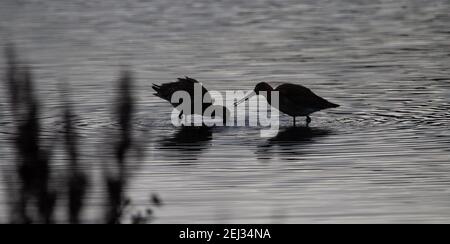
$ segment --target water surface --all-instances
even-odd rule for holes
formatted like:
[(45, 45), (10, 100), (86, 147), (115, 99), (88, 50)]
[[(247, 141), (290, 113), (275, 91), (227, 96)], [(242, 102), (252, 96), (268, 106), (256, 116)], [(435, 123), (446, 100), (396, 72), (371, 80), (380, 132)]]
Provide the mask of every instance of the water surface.
[[(115, 80), (121, 65), (129, 65), (135, 72), (138, 104), (135, 125), (146, 153), (144, 161), (132, 174), (129, 194), (138, 208), (146, 203), (149, 193), (157, 191), (166, 204), (156, 212), (155, 223), (347, 223), (450, 222), (450, 111), (450, 4), (447, 0), (379, 1), (324, 0), (288, 1), (259, 0), (255, 1), (144, 1), (140, 0), (110, 1), (2, 0), (0, 11), (0, 43), (14, 41), (23, 57), (32, 64), (43, 108), (43, 127), (49, 133), (60, 125), (60, 98), (57, 85), (62, 81), (70, 84), (73, 101), (79, 117), (76, 123), (83, 140), (83, 161), (86, 170), (94, 172), (98, 169), (95, 158), (102, 143), (102, 132), (117, 125), (111, 121), (111, 100), (115, 92)], [(198, 131), (172, 127), (170, 120), (171, 106), (152, 95), (151, 83), (168, 82), (187, 75), (196, 78), (211, 90), (251, 89), (258, 81), (286, 81), (305, 85), (327, 99), (340, 104), (340, 108), (314, 114), (311, 129), (291, 127), (291, 119), (283, 115), (281, 131), (272, 138), (260, 138), (258, 128), (235, 127)], [(12, 126), (8, 114), (5, 95), (0, 97), (0, 162), (5, 165), (12, 160), (11, 138)], [(0, 221), (7, 218), (4, 178), (0, 179)], [(99, 189), (91, 201), (95, 206), (104, 193)], [(98, 213), (93, 209), (84, 216), (94, 220)]]

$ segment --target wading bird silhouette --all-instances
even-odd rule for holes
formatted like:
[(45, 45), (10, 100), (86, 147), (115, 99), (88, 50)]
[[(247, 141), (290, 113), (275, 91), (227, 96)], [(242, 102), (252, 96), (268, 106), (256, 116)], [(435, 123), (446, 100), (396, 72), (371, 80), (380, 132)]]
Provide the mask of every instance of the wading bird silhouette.
[(279, 92), (279, 107), (276, 108), (286, 114), (293, 117), (293, 124), (296, 125), (296, 117), (301, 116), (306, 116), (306, 123), (308, 127), (311, 122), (311, 119), (309, 115), (315, 112), (326, 109), (339, 107), (339, 105), (330, 102), (312, 92), (310, 89), (300, 85), (288, 83), (282, 83), (278, 85), (271, 86), (266, 82), (260, 82), (255, 86), (254, 90), (242, 99), (234, 104), (236, 106), (255, 95), (261, 95), (265, 96), (269, 104), (273, 106), (271, 92), (275, 91)]
[[(206, 109), (211, 106), (215, 106), (217, 111), (222, 109), (222, 116), (219, 115), (218, 117), (222, 117), (224, 125), (229, 117), (230, 112), (225, 106), (215, 105), (211, 102), (203, 102), (206, 101), (213, 101), (208, 90), (200, 83), (197, 80), (187, 77), (184, 78), (178, 78), (177, 82), (166, 83), (159, 85), (153, 84), (152, 88), (156, 91), (155, 95), (171, 103), (174, 107), (178, 107), (182, 102), (172, 102), (172, 95), (179, 91), (183, 91), (188, 93), (191, 99), (191, 105), (190, 114), (186, 114), (182, 111), (180, 111), (179, 118), (181, 119), (183, 115), (193, 115), (195, 114), (203, 116)], [(202, 107), (201, 111), (195, 110), (195, 99), (202, 99)], [(201, 88), (201, 97), (195, 97), (195, 86), (200, 84)], [(214, 111), (211, 117), (215, 119), (216, 115)]]

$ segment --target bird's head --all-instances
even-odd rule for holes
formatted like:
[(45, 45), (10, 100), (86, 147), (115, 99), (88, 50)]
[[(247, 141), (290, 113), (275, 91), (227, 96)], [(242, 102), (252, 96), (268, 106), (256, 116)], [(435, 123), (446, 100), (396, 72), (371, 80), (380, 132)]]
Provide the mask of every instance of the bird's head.
[(266, 95), (270, 93), (273, 89), (268, 83), (264, 82), (260, 82), (255, 86), (254, 90), (249, 93), (243, 98), (234, 104), (236, 106), (246, 101), (255, 95), (259, 95), (261, 91), (262, 92), (266, 92)]
[(261, 82), (259, 83), (255, 86), (254, 91), (258, 96), (260, 92), (269, 92), (273, 90), (273, 89), (268, 83), (264, 82)]

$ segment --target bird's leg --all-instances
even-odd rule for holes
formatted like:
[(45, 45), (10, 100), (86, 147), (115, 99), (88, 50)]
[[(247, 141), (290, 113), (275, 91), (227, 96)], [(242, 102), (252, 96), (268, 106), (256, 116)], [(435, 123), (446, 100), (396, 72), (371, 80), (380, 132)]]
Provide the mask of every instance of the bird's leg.
[(178, 117), (181, 121), (180, 122), (183, 128), (185, 125), (186, 124), (182, 121), (183, 115), (183, 111), (181, 111)]
[(297, 117), (293, 116), (293, 122), (294, 128), (296, 125), (296, 118)]
[(310, 116), (307, 116), (306, 120), (306, 124), (309, 128), (309, 124), (311, 123), (312, 119), (311, 120)]

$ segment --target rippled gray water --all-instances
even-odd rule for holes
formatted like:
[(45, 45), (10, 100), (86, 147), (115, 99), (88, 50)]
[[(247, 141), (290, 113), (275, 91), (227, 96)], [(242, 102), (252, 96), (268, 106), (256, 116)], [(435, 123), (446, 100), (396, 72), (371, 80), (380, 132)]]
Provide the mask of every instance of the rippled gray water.
[[(113, 87), (120, 65), (131, 65), (137, 79), (139, 106), (135, 127), (146, 136), (144, 164), (133, 173), (129, 196), (138, 204), (145, 204), (149, 192), (158, 192), (166, 205), (156, 212), (156, 223), (204, 222), (211, 223), (248, 223), (399, 222), (450, 222), (450, 41), (450, 2), (446, 0), (326, 1), (272, 1), (266, 0), (244, 1), (146, 1), (140, 0), (110, 1), (3, 0), (0, 4), (0, 42), (14, 41), (25, 58), (32, 64), (44, 109), (43, 120), (45, 130), (50, 131), (60, 123), (60, 101), (56, 86), (61, 80), (70, 83), (79, 118), (76, 125), (82, 135), (85, 168), (94, 170), (95, 147), (100, 141), (102, 130), (116, 126), (110, 119), (110, 102), (114, 93)], [(170, 122), (171, 107), (152, 95), (150, 83), (168, 82), (185, 75), (200, 79), (210, 90), (251, 89), (257, 81), (286, 81), (303, 84), (342, 107), (313, 115), (312, 130), (290, 128), (291, 118), (282, 117), (282, 130), (273, 139), (261, 138), (257, 128), (219, 128), (192, 136), (192, 132), (173, 127)], [(0, 162), (5, 163), (11, 159), (10, 133), (11, 125), (8, 119), (3, 89), (0, 84), (2, 94), (0, 101)], [(3, 178), (0, 182), (0, 220), (7, 216)]]

